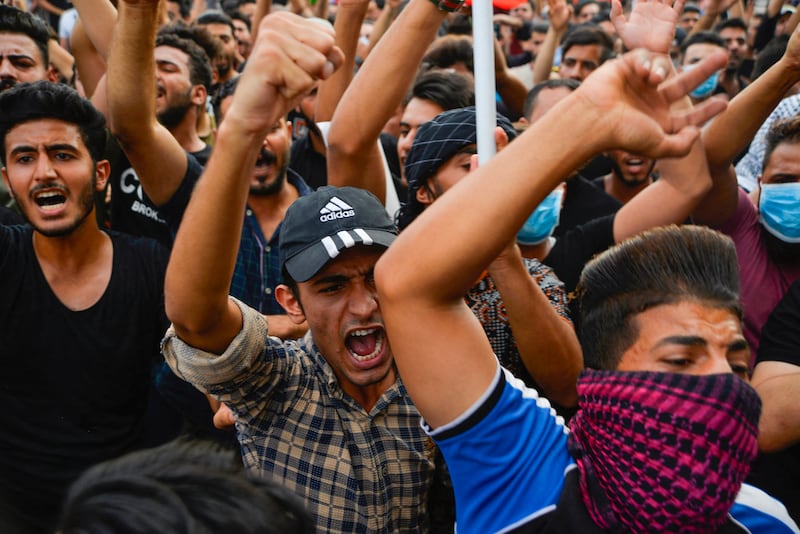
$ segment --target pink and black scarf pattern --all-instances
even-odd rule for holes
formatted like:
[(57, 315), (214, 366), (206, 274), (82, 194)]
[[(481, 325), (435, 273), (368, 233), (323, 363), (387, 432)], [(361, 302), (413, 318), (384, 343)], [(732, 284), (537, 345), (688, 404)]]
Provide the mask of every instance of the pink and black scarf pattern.
[(583, 371), (578, 383), (579, 411), (570, 424), (569, 449), (579, 468), (581, 495), (592, 519), (598, 526), (613, 532), (679, 532), (684, 533), (715, 532), (726, 520), (729, 511), (757, 453), (757, 431), (761, 405), (758, 395), (747, 383), (730, 373), (698, 376), (673, 373), (600, 371)]

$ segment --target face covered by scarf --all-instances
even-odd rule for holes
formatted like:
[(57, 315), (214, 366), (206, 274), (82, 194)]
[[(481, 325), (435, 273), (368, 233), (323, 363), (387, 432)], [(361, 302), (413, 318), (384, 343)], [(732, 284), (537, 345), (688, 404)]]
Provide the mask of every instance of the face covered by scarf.
[(691, 375), (672, 373), (600, 371), (583, 371), (578, 383), (579, 411), (570, 424), (569, 449), (579, 468), (581, 495), (592, 519), (599, 527), (615, 532), (679, 532), (684, 533), (715, 532), (726, 520), (729, 511), (757, 453), (757, 433), (761, 404), (757, 393), (745, 382), (733, 374)]

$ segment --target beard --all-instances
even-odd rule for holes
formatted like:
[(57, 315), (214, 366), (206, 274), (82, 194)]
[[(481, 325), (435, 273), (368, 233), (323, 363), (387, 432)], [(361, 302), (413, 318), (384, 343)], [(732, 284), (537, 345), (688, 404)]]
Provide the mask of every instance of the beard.
[(156, 115), (159, 123), (169, 129), (177, 126), (184, 118), (193, 105), (191, 101), (191, 91), (176, 97), (176, 102), (168, 102), (167, 107)]
[[(46, 237), (62, 237), (70, 234), (83, 224), (83, 223), (92, 212), (95, 204), (94, 193), (96, 182), (96, 176), (91, 181), (80, 193), (78, 197), (78, 201), (81, 208), (81, 212), (78, 217), (65, 226), (60, 228), (50, 229), (37, 226), (27, 212), (28, 203), (19, 203), (20, 211), (26, 222), (36, 231)], [(33, 202), (32, 197), (38, 188), (34, 188), (30, 193), (28, 198), (28, 202)], [(42, 185), (38, 189), (50, 187), (49, 185)]]
[[(275, 169), (274, 177), (272, 181), (263, 180), (256, 184), (250, 186), (250, 195), (261, 196), (267, 196), (276, 194), (281, 191), (285, 183), (289, 160), (289, 155), (287, 152), (280, 166)], [(267, 165), (277, 165), (277, 157), (275, 153), (264, 148), (262, 148), (258, 159), (256, 163), (256, 167)]]
[(782, 240), (768, 231), (762, 224), (761, 229), (762, 238), (769, 257), (772, 261), (779, 265), (786, 266), (796, 266), (800, 261), (800, 243), (789, 243)]
[(621, 168), (615, 160), (609, 157), (609, 161), (613, 172), (625, 186), (632, 188), (637, 187), (647, 182), (650, 178), (654, 168), (656, 161), (652, 161), (648, 170), (644, 178), (637, 180), (626, 177)]

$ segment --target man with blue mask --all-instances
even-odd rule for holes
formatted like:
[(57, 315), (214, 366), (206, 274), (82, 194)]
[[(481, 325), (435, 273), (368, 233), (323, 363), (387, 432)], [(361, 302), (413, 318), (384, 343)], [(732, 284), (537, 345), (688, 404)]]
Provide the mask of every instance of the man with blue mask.
[[(464, 297), (482, 324), (501, 364), (529, 384), (539, 384), (546, 396), (560, 406), (571, 407), (575, 401), (575, 381), (582, 364), (582, 358), (566, 307), (566, 298), (563, 286), (551, 269), (534, 260), (523, 260), (518, 247), (511, 242)], [(444, 112), (420, 126), (405, 160), (405, 175), (408, 181), (408, 196), (398, 215), (398, 226), (402, 232), (419, 214), (464, 178), (469, 172), (476, 153), (476, 112), (474, 106)], [(495, 136), (498, 152), (518, 135), (509, 121), (498, 114)], [(538, 329), (528, 328), (529, 318), (539, 313)], [(553, 349), (560, 355), (543, 361), (540, 355)], [(480, 206), (474, 206), (477, 217)]]
[(731, 100), (727, 109), (703, 131), (703, 140), (713, 182), (712, 189), (693, 214), (694, 222), (718, 229), (733, 238), (736, 245), (741, 273), (745, 335), (755, 355), (759, 348), (761, 331), (769, 315), (794, 281), (800, 278), (800, 131), (800, 119), (792, 118), (774, 123), (765, 137), (766, 148), (757, 187), (750, 195), (738, 186), (737, 176), (732, 163), (747, 145), (789, 88), (800, 80), (800, 34), (796, 31), (791, 37), (784, 56), (774, 65)]
[[(726, 50), (725, 41), (718, 34), (708, 31), (703, 31), (692, 34), (681, 44), (680, 71), (686, 71), (691, 70), (702, 60), (721, 49)], [(694, 103), (698, 103), (716, 94), (726, 92), (719, 86), (720, 72), (715, 72), (688, 94)]]

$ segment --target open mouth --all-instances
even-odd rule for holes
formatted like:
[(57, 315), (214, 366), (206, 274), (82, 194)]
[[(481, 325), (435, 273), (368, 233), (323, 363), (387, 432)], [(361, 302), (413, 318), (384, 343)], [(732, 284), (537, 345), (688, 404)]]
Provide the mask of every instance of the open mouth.
[(65, 193), (60, 189), (55, 189), (51, 188), (46, 190), (35, 191), (32, 196), (34, 202), (41, 208), (46, 211), (54, 211), (62, 207), (66, 202), (67, 198)]
[(345, 345), (352, 356), (359, 362), (367, 362), (379, 356), (382, 352), (385, 337), (382, 328), (371, 328), (369, 329), (361, 329), (351, 332), (347, 337), (345, 341)]
[(256, 178), (262, 181), (266, 179), (267, 176), (276, 162), (276, 158), (275, 154), (268, 150), (262, 149), (256, 162), (253, 173)]

